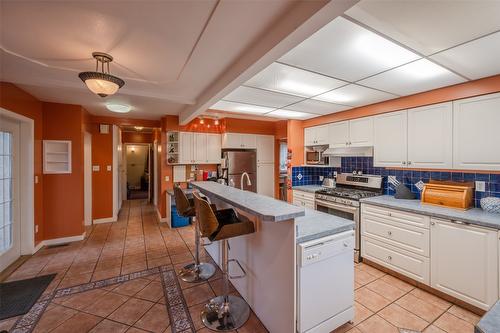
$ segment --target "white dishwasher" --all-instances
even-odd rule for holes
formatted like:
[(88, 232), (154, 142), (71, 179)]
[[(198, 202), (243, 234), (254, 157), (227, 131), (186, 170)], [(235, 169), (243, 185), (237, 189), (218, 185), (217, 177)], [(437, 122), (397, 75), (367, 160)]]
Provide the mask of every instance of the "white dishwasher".
[(353, 254), (355, 241), (354, 230), (338, 234), (299, 244), (297, 245), (297, 332), (302, 333), (328, 333), (347, 322), (354, 320), (354, 269)]

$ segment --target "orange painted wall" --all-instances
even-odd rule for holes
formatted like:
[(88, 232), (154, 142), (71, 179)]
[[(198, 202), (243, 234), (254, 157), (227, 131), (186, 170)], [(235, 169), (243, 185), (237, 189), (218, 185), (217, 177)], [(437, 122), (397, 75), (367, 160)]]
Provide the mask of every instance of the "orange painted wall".
[(42, 146), (43, 124), (43, 114), (42, 103), (34, 97), (11, 83), (0, 82), (0, 107), (27, 117), (34, 120), (34, 172), (40, 181), (34, 187), (34, 222), (38, 227), (38, 233), (35, 234), (35, 242), (37, 243), (44, 239), (43, 203)]
[[(287, 137), (288, 149), (292, 154), (291, 161), (291, 165), (295, 166), (304, 164), (304, 138), (303, 121), (297, 120), (289, 120), (287, 124)], [(288, 186), (287, 194), (287, 198), (290, 203), (293, 200), (291, 186)], [(289, 167), (287, 172), (288, 174), (288, 178), (291, 182), (291, 167)]]
[(144, 143), (146, 144), (153, 143), (153, 134), (151, 133), (131, 132), (122, 132), (122, 143)]
[(465, 98), (498, 92), (500, 91), (500, 75), (494, 76), (477, 80), (420, 93), (374, 104), (331, 114), (303, 121), (305, 127), (309, 127), (327, 123), (369, 116), (411, 108)]
[(93, 219), (109, 218), (113, 217), (113, 175), (112, 171), (107, 171), (107, 165), (113, 165), (113, 142), (112, 127), (110, 124), (110, 129), (108, 134), (101, 134), (99, 131), (99, 124), (95, 123), (88, 124), (88, 126), (92, 135), (92, 165), (94, 166), (98, 165), (101, 170), (92, 172), (92, 215)]
[(43, 208), (45, 225), (44, 230), (45, 239), (49, 239), (81, 235), (84, 231), (84, 183), (83, 160), (83, 115), (84, 111), (82, 106), (52, 103), (43, 103), (43, 138), (50, 140), (72, 140), (72, 174), (43, 174)]

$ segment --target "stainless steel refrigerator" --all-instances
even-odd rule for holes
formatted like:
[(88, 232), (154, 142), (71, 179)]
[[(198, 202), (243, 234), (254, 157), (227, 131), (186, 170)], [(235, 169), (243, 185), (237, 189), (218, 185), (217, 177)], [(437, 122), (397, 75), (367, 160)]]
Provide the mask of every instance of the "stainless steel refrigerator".
[(257, 192), (256, 165), (256, 151), (225, 151), (222, 156), (225, 160), (225, 167), (222, 171), (225, 173), (224, 177), (229, 185), (239, 189), (241, 189), (241, 178), (243, 173), (247, 171), (252, 185), (247, 185), (247, 179), (245, 176), (243, 183), (243, 189), (248, 191)]

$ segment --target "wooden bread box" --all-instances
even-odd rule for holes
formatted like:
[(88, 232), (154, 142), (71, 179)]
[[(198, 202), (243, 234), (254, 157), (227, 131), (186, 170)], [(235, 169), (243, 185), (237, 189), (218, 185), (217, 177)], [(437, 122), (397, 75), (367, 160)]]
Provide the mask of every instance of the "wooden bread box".
[(421, 196), (422, 203), (459, 209), (466, 210), (473, 206), (473, 198), (474, 188), (472, 183), (435, 182), (432, 182), (425, 184)]

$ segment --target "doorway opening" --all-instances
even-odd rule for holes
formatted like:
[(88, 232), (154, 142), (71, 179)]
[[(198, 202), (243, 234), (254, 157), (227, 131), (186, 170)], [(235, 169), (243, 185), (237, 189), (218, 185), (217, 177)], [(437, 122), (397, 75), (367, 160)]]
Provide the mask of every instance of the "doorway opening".
[(125, 144), (126, 177), (127, 200), (146, 199), (150, 202), (151, 196), (151, 149), (150, 144)]

